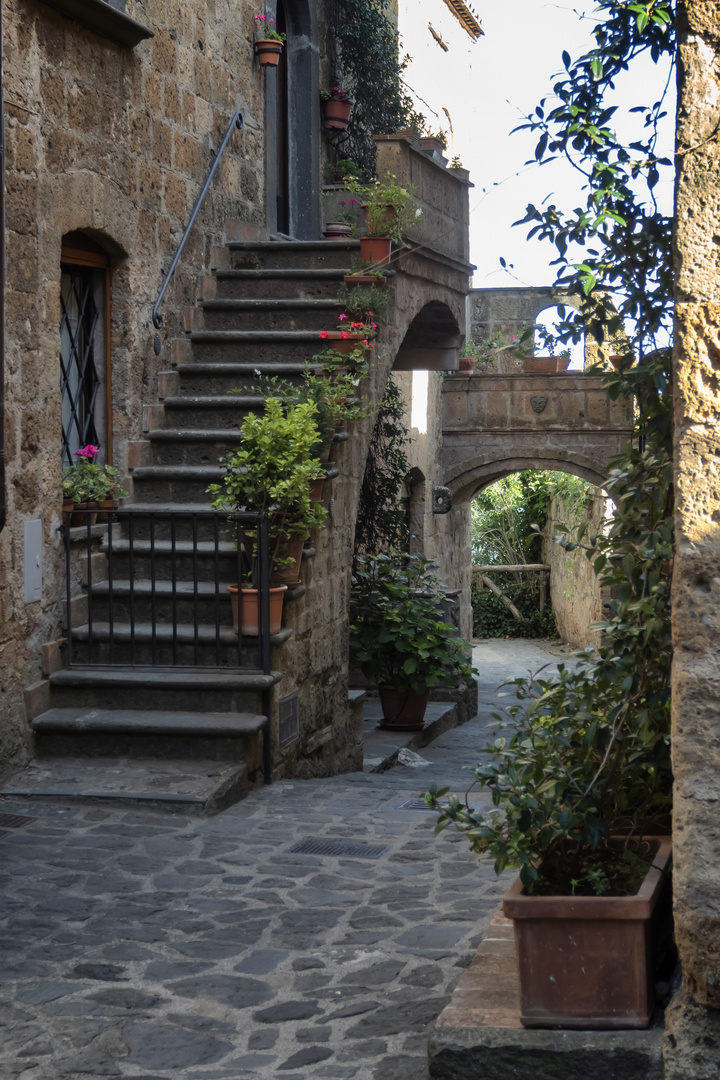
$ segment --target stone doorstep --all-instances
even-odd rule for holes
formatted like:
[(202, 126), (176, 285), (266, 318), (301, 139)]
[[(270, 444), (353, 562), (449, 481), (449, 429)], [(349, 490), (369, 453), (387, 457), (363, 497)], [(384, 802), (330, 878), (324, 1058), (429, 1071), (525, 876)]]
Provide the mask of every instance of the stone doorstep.
[(430, 1080), (575, 1080), (582, 1076), (584, 1080), (663, 1080), (662, 1050), (663, 1027), (655, 1027), (645, 1030), (606, 1031), (545, 1029), (524, 1029), (520, 1020), (520, 999), (512, 920), (505, 919), (500, 906), (490, 924), (471, 964), (458, 983), (450, 1002), (439, 1016), (428, 1044)]

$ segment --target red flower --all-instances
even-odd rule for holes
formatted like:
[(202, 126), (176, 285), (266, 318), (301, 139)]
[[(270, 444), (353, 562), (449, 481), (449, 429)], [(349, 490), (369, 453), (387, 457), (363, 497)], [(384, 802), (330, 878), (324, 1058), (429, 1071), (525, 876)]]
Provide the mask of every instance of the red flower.
[(329, 337), (329, 333), (327, 331), (323, 331), (319, 333), (319, 337), (322, 339), (326, 339)]
[(340, 336), (341, 339), (348, 339), (352, 336), (346, 331), (341, 331)]

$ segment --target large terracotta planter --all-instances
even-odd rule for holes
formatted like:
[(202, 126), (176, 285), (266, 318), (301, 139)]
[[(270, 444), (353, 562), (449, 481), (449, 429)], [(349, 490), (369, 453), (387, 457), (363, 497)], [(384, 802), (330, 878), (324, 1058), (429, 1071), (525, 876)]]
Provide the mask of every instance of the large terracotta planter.
[(649, 1025), (654, 1006), (652, 959), (652, 944), (670, 886), (666, 871), (672, 854), (670, 837), (657, 837), (658, 849), (654, 862), (637, 894), (623, 897), (561, 897), (525, 895), (519, 878), (502, 901), (505, 915), (513, 920), (521, 994), (521, 1021), (525, 1027), (551, 1027), (602, 1029), (643, 1028)]
[(389, 237), (370, 236), (360, 237), (361, 258), (364, 262), (379, 265), (387, 265), (390, 261), (391, 241)]
[(350, 100), (346, 100), (331, 99), (324, 102), (324, 126), (329, 129), (346, 130), (348, 126), (350, 112), (353, 104)]
[(395, 687), (386, 684), (382, 684), (378, 687), (383, 716), (380, 727), (389, 730), (408, 731), (421, 730), (424, 725), (424, 718), (429, 696), (429, 691), (423, 694), (399, 692)]
[(554, 356), (534, 356), (523, 359), (523, 368), (525, 373), (547, 374), (556, 373), (558, 369), (558, 358)]
[(278, 66), (283, 47), (283, 43), (279, 41), (271, 39), (260, 39), (255, 42), (255, 46), (256, 52), (260, 66)]
[[(243, 585), (241, 589), (242, 603), (241, 614), (242, 618), (241, 627), (243, 636), (259, 636), (260, 610), (259, 590)], [(287, 589), (286, 584), (275, 588), (269, 588), (270, 606), (270, 634), (278, 634), (281, 628), (284, 594)], [(239, 622), (238, 585), (228, 585), (227, 590), (230, 595), (232, 610), (234, 631), (238, 632)]]

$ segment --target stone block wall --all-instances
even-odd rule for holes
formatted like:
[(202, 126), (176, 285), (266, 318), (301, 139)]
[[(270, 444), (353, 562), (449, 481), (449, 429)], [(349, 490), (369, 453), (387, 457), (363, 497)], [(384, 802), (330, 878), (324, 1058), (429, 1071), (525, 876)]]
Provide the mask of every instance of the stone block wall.
[[(264, 76), (253, 58), (254, 5), (248, 2), (203, 4), (178, 0), (128, 0), (125, 11), (155, 33), (131, 50), (84, 29), (38, 0), (7, 0), (3, 3), (7, 165), (6, 438), (8, 523), (0, 536), (0, 637), (3, 677), (0, 687), (0, 762), (10, 766), (26, 756), (29, 745), (22, 690), (40, 676), (41, 645), (60, 636), (63, 564), (59, 533), (61, 501), (61, 437), (59, 349), (61, 244), (64, 235), (79, 229), (97, 242), (110, 256), (112, 267), (112, 372), (115, 463), (124, 468), (126, 441), (140, 436), (141, 404), (155, 401), (157, 373), (167, 366), (169, 341), (180, 328), (182, 307), (194, 300), (198, 270), (209, 263), (211, 247), (221, 241), (225, 217), (241, 218), (257, 231), (264, 225)], [(236, 108), (242, 110), (246, 128), (234, 136), (165, 302), (161, 357), (155, 356), (150, 315), (165, 270), (169, 265), (216, 149)], [(26, 605), (23, 596), (23, 521), (41, 519), (44, 539), (42, 601)]]
[(670, 1008), (665, 1049), (667, 1080), (690, 1077), (701, 1080), (717, 1075), (720, 1046), (720, 665), (720, 489), (717, 478), (720, 455), (720, 389), (717, 376), (720, 351), (720, 278), (717, 259), (720, 147), (717, 137), (720, 53), (718, 0), (685, 0), (679, 4), (679, 81), (675, 239), (675, 306), (676, 332), (674, 357), (676, 540), (672, 590), (672, 614), (674, 653), (672, 683), (672, 740), (674, 777), (674, 891), (676, 934), (683, 970), (683, 990)]
[(586, 513), (580, 516), (557, 497), (552, 500), (545, 529), (545, 538), (543, 542), (543, 561), (550, 565), (550, 594), (559, 636), (576, 648), (599, 647), (601, 632), (591, 630), (591, 624), (600, 620), (603, 612), (602, 592), (591, 562), (580, 547), (569, 553), (553, 539), (562, 525), (571, 531), (586, 519), (588, 523), (587, 534), (592, 536), (602, 529), (606, 501), (601, 492), (595, 489)]

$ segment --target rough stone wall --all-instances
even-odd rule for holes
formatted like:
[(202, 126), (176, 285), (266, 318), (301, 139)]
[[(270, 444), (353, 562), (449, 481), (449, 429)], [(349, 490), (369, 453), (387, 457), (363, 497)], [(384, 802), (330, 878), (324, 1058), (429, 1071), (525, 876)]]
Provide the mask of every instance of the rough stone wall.
[(673, 660), (674, 876), (676, 933), (683, 970), (683, 995), (677, 998), (670, 1012), (666, 1045), (667, 1079), (716, 1077), (720, 1044), (720, 659), (720, 489), (717, 478), (720, 465), (720, 385), (717, 378), (720, 353), (720, 284), (717, 255), (720, 208), (720, 142), (717, 135), (720, 116), (720, 2), (716, 0), (686, 0), (679, 4), (679, 80), (675, 246), (676, 283), (675, 412), (676, 551), (673, 576)]
[[(3, 3), (7, 157), (6, 432), (8, 523), (0, 537), (0, 637), (3, 677), (0, 692), (0, 762), (12, 766), (29, 752), (22, 691), (40, 676), (40, 645), (59, 636), (63, 560), (57, 532), (61, 505), (61, 443), (59, 350), (61, 241), (64, 234), (81, 229), (108, 251), (112, 261), (112, 370), (116, 464), (123, 466), (125, 442), (140, 435), (141, 403), (155, 400), (157, 372), (167, 365), (168, 342), (179, 328), (182, 306), (194, 300), (197, 272), (208, 262), (210, 247), (221, 239), (226, 216), (262, 225), (264, 76), (253, 59), (254, 6), (245, 0), (204, 3), (175, 0), (128, 0), (126, 12), (153, 30), (155, 37), (127, 50), (80, 27), (37, 0), (7, 0)], [(166, 300), (162, 356), (154, 356), (150, 314), (157, 291), (212, 160), (210, 146), (217, 147), (235, 108), (244, 111), (245, 131), (235, 134)], [(23, 597), (23, 521), (40, 518), (43, 530), (43, 600), (26, 606)]]
[(580, 547), (570, 553), (553, 540), (561, 525), (572, 531), (586, 518), (588, 524), (588, 535), (596, 534), (601, 528), (605, 515), (605, 498), (596, 488), (586, 512), (579, 514), (557, 497), (552, 500), (545, 529), (545, 538), (543, 542), (543, 561), (550, 565), (550, 595), (559, 636), (577, 648), (598, 647), (602, 634), (590, 629), (591, 624), (602, 619), (602, 592), (591, 562)]

